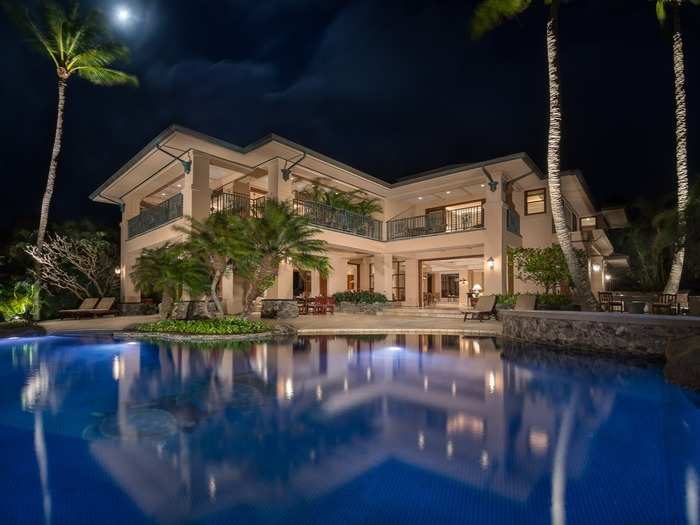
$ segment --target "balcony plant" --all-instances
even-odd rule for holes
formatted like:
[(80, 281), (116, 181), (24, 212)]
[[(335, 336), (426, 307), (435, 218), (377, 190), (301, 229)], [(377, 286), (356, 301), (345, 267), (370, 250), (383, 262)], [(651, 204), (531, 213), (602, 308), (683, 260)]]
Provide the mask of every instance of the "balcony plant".
[(315, 202), (331, 207), (335, 209), (348, 211), (366, 217), (370, 217), (375, 213), (382, 213), (382, 206), (377, 199), (369, 198), (360, 190), (344, 191), (326, 188), (322, 187), (317, 181), (308, 188), (298, 194), (300, 200)]

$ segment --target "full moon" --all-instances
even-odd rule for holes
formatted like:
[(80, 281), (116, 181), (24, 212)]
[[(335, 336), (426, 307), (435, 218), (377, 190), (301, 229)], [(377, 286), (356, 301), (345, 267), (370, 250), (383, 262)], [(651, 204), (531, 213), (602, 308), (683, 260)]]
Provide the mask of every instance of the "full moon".
[(131, 12), (127, 7), (121, 6), (116, 9), (115, 13), (116, 19), (119, 23), (124, 24), (130, 20), (131, 16)]

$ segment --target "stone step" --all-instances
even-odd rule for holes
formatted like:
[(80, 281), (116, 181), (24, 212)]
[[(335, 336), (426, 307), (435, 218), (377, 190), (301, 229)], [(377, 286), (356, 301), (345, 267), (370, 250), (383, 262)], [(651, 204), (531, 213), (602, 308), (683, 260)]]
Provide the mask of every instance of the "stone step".
[(377, 314), (378, 315), (405, 317), (434, 318), (462, 319), (464, 314), (456, 309), (427, 309), (403, 307), (394, 307), (392, 308), (387, 308)]

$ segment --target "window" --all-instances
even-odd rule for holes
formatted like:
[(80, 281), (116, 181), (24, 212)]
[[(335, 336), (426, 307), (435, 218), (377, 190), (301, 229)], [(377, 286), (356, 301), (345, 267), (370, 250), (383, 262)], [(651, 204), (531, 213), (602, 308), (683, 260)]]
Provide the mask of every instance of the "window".
[(543, 187), (542, 189), (532, 190), (525, 191), (525, 215), (529, 215), (542, 214), (546, 213), (546, 191)]
[(406, 281), (405, 268), (405, 263), (400, 261), (395, 261), (393, 264), (393, 274), (392, 278), (393, 282), (392, 299), (394, 301), (405, 301), (405, 285)]
[(375, 277), (374, 276), (375, 272), (374, 267), (374, 263), (370, 263), (369, 266), (369, 290), (370, 292), (374, 292)]

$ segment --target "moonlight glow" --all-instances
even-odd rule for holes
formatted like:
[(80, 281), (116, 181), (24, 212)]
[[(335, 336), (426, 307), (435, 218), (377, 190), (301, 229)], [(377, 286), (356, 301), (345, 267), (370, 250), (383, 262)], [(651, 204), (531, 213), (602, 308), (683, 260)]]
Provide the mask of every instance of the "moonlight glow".
[(127, 7), (123, 6), (118, 6), (115, 11), (115, 17), (117, 21), (121, 24), (127, 24), (131, 20), (132, 16), (131, 12)]

